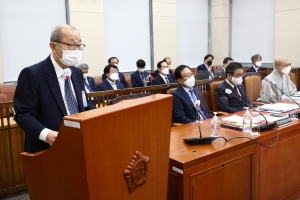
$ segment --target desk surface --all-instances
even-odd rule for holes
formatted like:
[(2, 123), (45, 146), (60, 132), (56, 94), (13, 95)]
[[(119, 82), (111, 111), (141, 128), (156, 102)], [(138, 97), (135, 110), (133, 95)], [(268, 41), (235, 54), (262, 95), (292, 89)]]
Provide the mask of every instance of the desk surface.
[[(185, 169), (205, 161), (235, 150), (241, 148), (254, 144), (254, 142), (248, 139), (238, 138), (226, 143), (224, 139), (221, 138), (215, 141), (211, 144), (197, 145), (191, 145), (187, 144), (182, 140), (185, 138), (195, 138), (200, 136), (197, 122), (190, 123), (173, 127), (171, 130), (170, 155), (170, 164), (177, 167), (181, 169)], [(260, 132), (260, 136), (253, 136), (240, 130), (226, 128), (220, 127), (220, 135), (228, 139), (239, 136), (249, 137), (258, 141), (264, 141), (276, 137), (277, 131), (273, 130), (269, 130)], [(210, 137), (210, 123), (211, 119), (202, 121), (204, 123), (200, 123), (201, 131), (203, 137)], [(274, 129), (280, 130), (280, 135), (284, 134), (292, 129), (296, 129), (300, 127), (300, 123), (293, 120), (293, 123), (289, 125)], [(242, 117), (245, 111), (234, 113)], [(262, 113), (267, 115), (270, 113)], [(223, 117), (219, 117), (220, 120)]]

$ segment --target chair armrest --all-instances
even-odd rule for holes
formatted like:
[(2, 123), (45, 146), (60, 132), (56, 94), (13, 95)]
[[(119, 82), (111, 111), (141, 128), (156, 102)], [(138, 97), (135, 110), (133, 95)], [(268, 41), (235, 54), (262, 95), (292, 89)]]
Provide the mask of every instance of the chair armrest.
[(229, 113), (222, 111), (217, 111), (217, 116), (221, 116), (229, 114)]
[(261, 106), (267, 103), (263, 102), (258, 102), (256, 101), (251, 103), (256, 107)]
[(183, 125), (183, 123), (172, 123), (172, 127), (179, 126), (179, 125)]

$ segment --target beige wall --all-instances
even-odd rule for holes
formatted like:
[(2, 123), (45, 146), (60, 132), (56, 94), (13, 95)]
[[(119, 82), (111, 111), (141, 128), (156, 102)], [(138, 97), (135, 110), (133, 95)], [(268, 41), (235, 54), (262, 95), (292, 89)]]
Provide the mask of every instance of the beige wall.
[(73, 0), (69, 1), (70, 11), (70, 24), (78, 29), (81, 34), (83, 44), (86, 44), (86, 48), (83, 52), (83, 57), (79, 64), (81, 63), (85, 63), (89, 65), (89, 76), (101, 76), (103, 73), (103, 68), (107, 63), (106, 59), (105, 44), (104, 17), (103, 0), (84, 1), (80, 0)]
[(274, 58), (280, 56), (284, 56), (288, 58), (292, 64), (293, 67), (300, 67), (300, 22), (299, 24), (300, 16), (300, 0), (276, 0), (275, 16), (274, 51)]
[(3, 78), (2, 65), (1, 54), (1, 50), (0, 53), (0, 84), (3, 84)]
[(176, 0), (153, 0), (153, 32), (154, 54), (154, 69), (156, 69), (156, 66), (159, 61), (163, 60), (164, 57), (170, 57), (172, 60), (172, 67), (177, 66), (177, 17), (176, 4)]
[(214, 60), (213, 65), (223, 65), (223, 60), (224, 58), (229, 56), (229, 0), (212, 0), (211, 3), (211, 31), (212, 55), (214, 55)]

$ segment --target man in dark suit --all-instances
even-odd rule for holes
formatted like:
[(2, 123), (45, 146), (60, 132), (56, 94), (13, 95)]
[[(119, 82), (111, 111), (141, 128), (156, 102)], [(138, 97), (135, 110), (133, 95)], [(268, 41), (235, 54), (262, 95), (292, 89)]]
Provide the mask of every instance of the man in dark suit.
[[(173, 72), (170, 68), (171, 68), (171, 59), (168, 57), (166, 57), (162, 60), (167, 63), (169, 70), (169, 74), (167, 74), (168, 79), (174, 83), (175, 82), (176, 82)], [(157, 77), (160, 73), (161, 72), (157, 69), (156, 71), (155, 69), (155, 73), (154, 76)]]
[(81, 70), (83, 74), (84, 80), (85, 89), (87, 93), (96, 91), (96, 85), (93, 77), (87, 76), (88, 74), (89, 67), (88, 65), (83, 63), (83, 64), (78, 65), (78, 66)]
[[(119, 78), (119, 79), (116, 81), (121, 83), (123, 84), (125, 88), (130, 88), (129, 84), (127, 82), (123, 73), (119, 72), (118, 66), (119, 62), (119, 59), (115, 57), (112, 57), (108, 59), (108, 64), (111, 65), (115, 65), (117, 67), (119, 75), (118, 74)], [(105, 81), (106, 79), (105, 71), (102, 75), (102, 81)]]
[[(176, 69), (174, 74), (177, 81), (180, 85), (172, 92), (173, 98), (173, 102), (172, 113), (174, 122), (183, 123), (195, 122), (200, 117), (201, 120), (204, 119), (212, 118), (213, 116), (212, 112), (211, 112), (206, 104), (206, 102), (202, 93), (199, 89), (193, 87), (195, 84), (195, 78), (190, 68), (184, 65), (179, 65)], [(198, 100), (200, 101), (200, 105), (195, 105), (198, 104), (197, 101)]]
[[(243, 110), (244, 107), (253, 107), (253, 106), (248, 97), (246, 93), (245, 87), (242, 85), (244, 72), (243, 70), (243, 66), (239, 63), (235, 62), (231, 62), (226, 68), (226, 78), (223, 83), (216, 87), (215, 92), (215, 98), (219, 109), (223, 111), (231, 113)], [(242, 100), (248, 104), (244, 103), (240, 100)], [(228, 92), (229, 91), (230, 92), (226, 93), (226, 88)]]
[(140, 59), (136, 62), (136, 63), (138, 70), (131, 74), (131, 78), (132, 86), (135, 87), (139, 87), (150, 86), (150, 76), (148, 72), (144, 71), (145, 69), (146, 64), (144, 60)]
[(14, 105), (16, 112), (15, 120), (18, 124), (26, 133), (25, 140), (25, 151), (33, 153), (47, 149), (54, 143), (58, 135), (58, 132), (64, 116), (97, 108), (87, 101), (86, 94), (83, 83), (83, 76), (79, 68), (74, 67), (81, 58), (81, 51), (84, 49), (85, 45), (81, 43), (81, 38), (79, 32), (73, 27), (69, 25), (59, 25), (54, 28), (51, 35), (50, 44), (52, 54), (42, 61), (29, 67), (24, 68), (19, 75), (18, 82), (14, 97)]
[(230, 57), (226, 57), (226, 59), (225, 57), (223, 61), (223, 65), (222, 69), (221, 69), (217, 72), (213, 75), (215, 76), (225, 76), (226, 74), (226, 68), (229, 64), (230, 63), (235, 61)]
[(254, 54), (251, 58), (252, 63), (253, 65), (249, 68), (248, 69), (246, 72), (248, 73), (249, 72), (255, 72), (259, 71), (259, 67), (261, 67), (262, 63), (262, 59), (261, 55), (257, 54), (255, 56)]
[(209, 54), (204, 57), (204, 63), (198, 66), (197, 69), (198, 75), (198, 79), (212, 79), (214, 77), (214, 73), (212, 65), (212, 62), (214, 58), (214, 56), (210, 54)]
[(174, 83), (174, 81), (173, 80), (169, 80), (168, 76), (167, 76), (169, 72), (169, 69), (167, 63), (163, 61), (159, 61), (161, 62), (158, 62), (157, 67), (159, 71), (160, 72), (158, 76), (155, 77), (152, 81), (152, 85), (156, 85), (167, 84)]
[(96, 90), (97, 91), (114, 90), (120, 89), (124, 89), (125, 88), (123, 84), (116, 80), (119, 80), (118, 74), (118, 68), (114, 65), (108, 65), (104, 68), (104, 72), (106, 76), (106, 80), (97, 85)]

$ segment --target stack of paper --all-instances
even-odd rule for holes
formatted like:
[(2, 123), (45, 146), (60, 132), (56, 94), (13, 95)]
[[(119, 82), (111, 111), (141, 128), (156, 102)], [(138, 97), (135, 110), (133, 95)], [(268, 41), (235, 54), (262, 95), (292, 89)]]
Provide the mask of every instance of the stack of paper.
[[(226, 122), (230, 122), (243, 123), (243, 117), (241, 117), (236, 115), (232, 115), (232, 116), (222, 118), (222, 121)], [(252, 123), (259, 123), (263, 120), (260, 118), (262, 118), (261, 116), (257, 116), (252, 118)]]
[(285, 112), (299, 108), (297, 107), (299, 106), (295, 104), (281, 103), (276, 103), (274, 104), (266, 104), (262, 106), (259, 107), (259, 111), (266, 111), (281, 112)]

